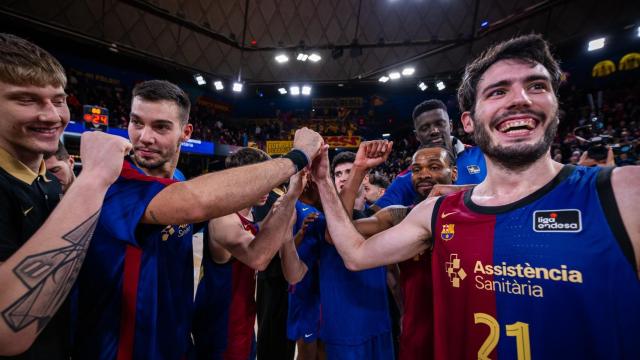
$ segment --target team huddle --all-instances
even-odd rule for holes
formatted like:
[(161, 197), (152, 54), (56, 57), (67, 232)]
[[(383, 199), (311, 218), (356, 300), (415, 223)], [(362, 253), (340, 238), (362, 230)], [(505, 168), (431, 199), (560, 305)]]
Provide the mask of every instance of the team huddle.
[[(142, 81), (133, 90), (127, 140), (99, 132), (85, 132), (81, 139), (82, 172), (75, 178), (69, 156), (59, 148), (59, 140), (70, 117), (65, 95), (66, 75), (57, 60), (37, 46), (13, 35), (0, 34), (0, 224), (3, 236), (0, 242), (0, 356), (58, 359), (253, 359), (256, 355), (256, 278), (277, 256), (289, 287), (286, 329), (282, 335), (295, 342), (301, 359), (395, 359), (390, 301), (400, 307), (399, 359), (463, 359), (640, 358), (640, 307), (640, 218), (640, 167), (615, 168), (563, 165), (551, 159), (550, 148), (558, 127), (560, 68), (546, 41), (537, 35), (522, 36), (493, 45), (466, 67), (458, 92), (462, 125), (478, 144), (469, 147), (452, 136), (447, 106), (439, 100), (426, 100), (414, 108), (413, 122), (420, 147), (411, 157), (411, 166), (365, 209), (360, 202), (362, 187), (376, 183), (374, 169), (386, 161), (394, 144), (385, 140), (362, 141), (356, 153), (342, 152), (330, 162), (328, 147), (318, 133), (306, 128), (297, 129), (291, 152), (273, 159), (261, 150), (246, 147), (227, 157), (225, 170), (186, 180), (176, 170), (181, 144), (192, 136), (189, 96), (175, 84), (161, 80)], [(199, 280), (194, 290), (193, 235), (203, 230), (203, 257)], [(396, 273), (399, 292), (388, 292), (388, 276)]]

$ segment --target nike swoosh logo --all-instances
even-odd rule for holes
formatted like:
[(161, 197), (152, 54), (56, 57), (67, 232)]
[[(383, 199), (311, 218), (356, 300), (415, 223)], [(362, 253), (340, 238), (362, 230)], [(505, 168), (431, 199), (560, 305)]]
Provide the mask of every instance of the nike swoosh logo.
[(310, 208), (302, 208), (302, 211), (305, 211), (309, 209)]
[(28, 216), (27, 215), (33, 208), (33, 206), (28, 209), (23, 211), (24, 216)]
[(458, 213), (457, 211), (453, 211), (455, 212), (445, 213), (443, 212), (441, 216), (442, 220), (443, 219), (449, 216), (450, 215)]
[(309, 334), (304, 334), (304, 337), (307, 338), (311, 337), (313, 334), (313, 333)]

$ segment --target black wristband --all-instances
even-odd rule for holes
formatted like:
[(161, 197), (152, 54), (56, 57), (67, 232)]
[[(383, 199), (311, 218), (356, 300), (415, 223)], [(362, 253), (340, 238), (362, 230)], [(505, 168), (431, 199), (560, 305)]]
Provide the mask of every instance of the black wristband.
[(296, 167), (296, 172), (298, 172), (303, 169), (307, 166), (309, 162), (305, 153), (300, 150), (296, 149), (292, 149), (292, 150), (283, 156), (283, 158), (287, 158), (291, 160), (294, 164)]

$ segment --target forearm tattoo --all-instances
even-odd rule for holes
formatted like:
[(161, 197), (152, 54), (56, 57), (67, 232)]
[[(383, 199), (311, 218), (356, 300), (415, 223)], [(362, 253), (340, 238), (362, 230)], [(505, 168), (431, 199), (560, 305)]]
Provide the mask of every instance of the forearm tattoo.
[(98, 211), (78, 226), (66, 234), (62, 238), (70, 243), (70, 245), (25, 257), (13, 270), (14, 274), (20, 279), (27, 288), (26, 292), (16, 301), (7, 308), (2, 311), (3, 319), (15, 333), (37, 321), (37, 332), (41, 331), (51, 319), (70, 291), (78, 275), (96, 226), (100, 211)]
[(406, 207), (393, 207), (388, 209), (391, 219), (392, 223), (394, 226), (401, 222), (407, 215), (408, 213), (408, 208)]

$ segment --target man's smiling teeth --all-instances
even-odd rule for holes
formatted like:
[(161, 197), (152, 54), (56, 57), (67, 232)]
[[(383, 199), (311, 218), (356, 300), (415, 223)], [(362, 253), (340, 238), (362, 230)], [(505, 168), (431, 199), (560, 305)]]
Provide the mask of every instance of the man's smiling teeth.
[(56, 128), (30, 128), (34, 131), (47, 134), (55, 133), (56, 132)]
[(531, 130), (535, 128), (535, 122), (532, 118), (523, 119), (509, 120), (503, 122), (498, 126), (497, 130), (504, 133), (514, 130), (522, 130), (523, 128), (526, 130)]

